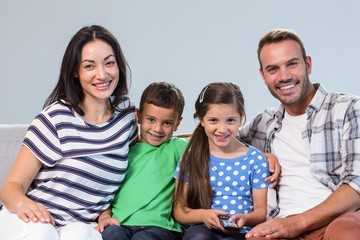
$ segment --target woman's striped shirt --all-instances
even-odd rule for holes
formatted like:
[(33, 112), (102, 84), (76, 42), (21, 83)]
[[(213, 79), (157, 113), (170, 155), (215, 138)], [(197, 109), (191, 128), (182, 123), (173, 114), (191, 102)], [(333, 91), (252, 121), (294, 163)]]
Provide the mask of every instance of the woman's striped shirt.
[(136, 138), (138, 130), (136, 120), (135, 107), (131, 100), (124, 98), (117, 110), (109, 121), (100, 125), (94, 125), (84, 122), (72, 108), (58, 102), (53, 104), (42, 111), (33, 121), (28, 130), (23, 143), (43, 164), (28, 190), (27, 195), (30, 199), (45, 205), (55, 219), (57, 225), (64, 225), (68, 222), (80, 221), (85, 222), (94, 222), (100, 213), (108, 208), (124, 178), (127, 167), (129, 143)]

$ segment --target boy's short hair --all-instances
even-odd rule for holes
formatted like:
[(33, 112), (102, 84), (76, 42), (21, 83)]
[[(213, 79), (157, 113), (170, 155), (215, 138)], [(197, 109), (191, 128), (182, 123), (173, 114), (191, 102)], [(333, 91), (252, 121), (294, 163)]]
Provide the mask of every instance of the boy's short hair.
[(168, 82), (161, 81), (159, 82), (155, 82), (150, 84), (143, 92), (140, 101), (139, 108), (141, 112), (145, 104), (152, 104), (158, 107), (167, 108), (174, 108), (177, 113), (181, 118), (185, 104), (184, 97), (180, 89), (173, 84)]

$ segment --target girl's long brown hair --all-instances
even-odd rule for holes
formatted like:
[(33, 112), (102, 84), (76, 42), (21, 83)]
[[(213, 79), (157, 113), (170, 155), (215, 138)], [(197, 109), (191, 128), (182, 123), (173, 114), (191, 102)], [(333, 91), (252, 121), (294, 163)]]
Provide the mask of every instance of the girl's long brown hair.
[[(181, 159), (180, 169), (177, 188), (175, 193), (174, 206), (181, 206), (182, 210), (186, 212), (186, 207), (194, 209), (198, 209), (200, 208), (207, 209), (211, 208), (212, 198), (212, 191), (210, 183), (209, 170), (210, 155), (208, 138), (202, 125), (199, 123), (193, 133)], [(209, 108), (209, 105), (214, 104), (234, 104), (241, 117), (244, 117), (245, 113), (244, 104), (244, 99), (239, 87), (235, 84), (230, 82), (214, 82), (204, 87), (196, 101), (194, 117), (202, 120)], [(185, 193), (185, 186), (187, 183), (187, 193)]]

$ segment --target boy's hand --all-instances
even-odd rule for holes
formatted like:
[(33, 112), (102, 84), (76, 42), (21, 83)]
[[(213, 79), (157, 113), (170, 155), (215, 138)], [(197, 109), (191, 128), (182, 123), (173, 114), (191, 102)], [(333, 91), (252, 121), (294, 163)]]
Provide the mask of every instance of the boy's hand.
[(102, 217), (101, 220), (99, 219), (97, 227), (96, 225), (96, 230), (100, 232), (100, 233), (104, 231), (105, 228), (111, 225), (116, 225), (120, 226), (120, 222), (117, 219), (109, 217)]
[(103, 232), (106, 227), (112, 225), (116, 225), (120, 226), (120, 222), (116, 219), (111, 217), (112, 215), (111, 209), (110, 207), (104, 211), (99, 215), (98, 220), (98, 225), (96, 226), (96, 230), (100, 232), (100, 233)]
[(271, 153), (268, 153), (264, 152), (263, 154), (267, 159), (269, 166), (269, 170), (272, 175), (266, 178), (265, 177), (265, 181), (269, 181), (270, 183), (270, 188), (273, 188), (278, 184), (281, 171), (281, 167), (276, 156)]

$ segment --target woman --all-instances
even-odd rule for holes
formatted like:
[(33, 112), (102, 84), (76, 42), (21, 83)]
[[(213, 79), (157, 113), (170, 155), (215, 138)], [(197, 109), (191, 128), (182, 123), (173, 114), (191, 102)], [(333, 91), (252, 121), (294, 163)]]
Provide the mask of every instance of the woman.
[(79, 30), (70, 41), (65, 52), (57, 85), (46, 101), (44, 109), (33, 121), (28, 130), (19, 154), (2, 188), (0, 197), (4, 205), (0, 213), (0, 233), (10, 239), (102, 239), (100, 233), (95, 230), (96, 220), (100, 213), (108, 208), (123, 179), (127, 166), (128, 146), (137, 137), (137, 125), (135, 119), (135, 107), (127, 96), (127, 64), (119, 44), (113, 35), (103, 27), (94, 25)]

